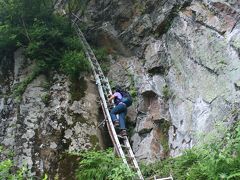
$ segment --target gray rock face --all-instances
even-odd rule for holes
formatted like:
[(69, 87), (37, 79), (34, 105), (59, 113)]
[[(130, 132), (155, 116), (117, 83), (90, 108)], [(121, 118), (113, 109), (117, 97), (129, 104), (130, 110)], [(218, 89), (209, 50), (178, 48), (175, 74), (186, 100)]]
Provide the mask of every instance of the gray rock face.
[[(235, 49), (230, 45), (232, 37), (236, 30), (231, 24), (227, 25), (223, 23), (224, 19), (220, 19), (216, 16), (211, 17), (216, 20), (215, 24), (209, 24), (210, 20), (205, 22), (203, 19), (201, 23), (197, 20), (193, 24), (188, 12), (184, 11), (179, 14), (179, 17), (175, 18), (171, 28), (168, 32), (166, 38), (169, 54), (170, 52), (169, 60), (172, 65), (166, 78), (169, 83), (169, 87), (174, 95), (169, 102), (170, 104), (170, 111), (172, 122), (176, 129), (176, 139), (170, 143), (175, 150), (171, 150), (171, 155), (176, 156), (188, 145), (190, 148), (194, 137), (194, 133), (199, 131), (206, 132), (210, 131), (214, 126), (217, 121), (224, 121), (226, 117), (234, 110), (236, 103), (239, 104), (239, 92), (234, 86), (235, 82), (240, 78), (239, 73), (240, 67), (239, 60), (239, 56)], [(203, 12), (201, 3), (193, 2), (189, 9), (198, 7), (197, 11)], [(221, 28), (225, 28), (226, 33), (221, 36)], [(182, 145), (178, 143), (179, 140), (183, 142)], [(180, 133), (180, 139), (178, 140), (178, 133)], [(171, 129), (170, 134), (175, 133)], [(231, 120), (230, 116), (227, 121)]]
[[(112, 62), (109, 74), (110, 79), (130, 89), (134, 86), (139, 91), (134, 106), (129, 109), (129, 120), (135, 123), (135, 128), (131, 139), (133, 143), (133, 150), (139, 160), (153, 161), (168, 155), (177, 156), (181, 154), (183, 150), (189, 148), (198, 143), (196, 136), (199, 132), (206, 133), (214, 129), (216, 123), (221, 122), (226, 126), (233, 121), (236, 116), (233, 112), (239, 107), (240, 73), (240, 27), (239, 20), (240, 14), (238, 1), (205, 0), (201, 1), (152, 1), (137, 2), (133, 3), (122, 1), (104, 4), (105, 1), (98, 1), (98, 5), (93, 3), (86, 11), (84, 21), (100, 25), (96, 28), (90, 27), (92, 36), (87, 37), (97, 44), (104, 45), (103, 41), (109, 38), (113, 39), (122, 47), (114, 45), (113, 41), (108, 41), (107, 47), (112, 47), (119, 54)], [(100, 30), (103, 23), (107, 23), (109, 28), (105, 28), (105, 35), (103, 40)], [(101, 7), (100, 12), (92, 16), (88, 10)], [(126, 54), (122, 53), (122, 49), (127, 49)], [(120, 11), (125, 7), (127, 11)], [(104, 13), (104, 18), (100, 19)]]
[[(196, 135), (202, 132), (206, 134), (215, 128), (215, 124), (221, 122), (225, 127), (234, 121), (240, 102), (240, 26), (239, 21), (240, 13), (238, 1), (216, 0), (163, 0), (130, 1), (126, 0), (104, 0), (95, 1), (90, 1), (82, 18), (87, 25), (86, 35), (89, 40), (97, 45), (106, 47), (109, 51), (115, 54), (108, 75), (110, 80), (127, 88), (132, 91), (137, 91), (134, 104), (129, 108), (128, 115), (129, 124), (132, 124), (133, 131), (131, 135), (132, 146), (138, 160), (143, 160), (149, 162), (169, 156), (178, 156), (186, 149), (200, 143)], [(21, 166), (25, 161), (30, 169), (35, 169), (36, 175), (44, 170), (51, 171), (58, 168), (54, 164), (57, 160), (58, 155), (64, 150), (81, 150), (90, 148), (94, 143), (97, 133), (95, 128), (98, 115), (98, 109), (95, 99), (97, 98), (95, 86), (87, 79), (86, 96), (78, 100), (72, 102), (69, 79), (63, 75), (52, 72), (50, 88), (46, 89), (44, 85), (48, 79), (44, 76), (39, 76), (28, 86), (19, 105), (10, 97), (6, 96), (15, 84), (22, 81), (31, 70), (31, 64), (28, 68), (22, 69), (22, 64), (29, 63), (21, 54), (21, 49), (15, 53), (15, 61), (9, 61), (9, 57), (4, 57), (0, 62), (0, 75), (8, 74), (7, 78), (0, 78), (0, 114), (1, 118), (0, 127), (0, 143), (14, 149), (17, 155), (16, 160)], [(2, 67), (8, 65), (8, 72)]]
[[(70, 88), (72, 84), (66, 76), (55, 72), (50, 72), (51, 78), (44, 75), (40, 75), (29, 84), (26, 89), (19, 104), (13, 99), (4, 94), (0, 97), (0, 141), (1, 145), (13, 150), (15, 154), (15, 161), (19, 167), (25, 165), (28, 169), (32, 171), (32, 175), (40, 176), (43, 172), (47, 172), (51, 178), (58, 172), (60, 156), (66, 151), (77, 151), (86, 150), (95, 146), (100, 146), (99, 141), (100, 135), (97, 129), (98, 107), (96, 100), (98, 94), (95, 87), (95, 84), (91, 83), (89, 79), (83, 78), (82, 86), (86, 86), (86, 88), (81, 88), (81, 90), (89, 92), (85, 96), (73, 102)], [(7, 86), (11, 86), (24, 80), (29, 74), (34, 64), (24, 68), (23, 63), (26, 62), (22, 54), (22, 50), (18, 50), (15, 54), (15, 61), (13, 70), (14, 78)], [(81, 87), (81, 81), (79, 82)]]

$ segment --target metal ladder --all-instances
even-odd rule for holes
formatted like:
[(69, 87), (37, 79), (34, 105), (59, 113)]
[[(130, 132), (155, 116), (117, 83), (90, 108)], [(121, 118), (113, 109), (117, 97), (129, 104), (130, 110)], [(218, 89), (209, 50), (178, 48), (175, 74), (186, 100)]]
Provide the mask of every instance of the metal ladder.
[(154, 180), (173, 180), (173, 177), (171, 176), (164, 178), (158, 178), (155, 176), (154, 175)]
[[(81, 42), (82, 43), (85, 54), (90, 63), (95, 79), (99, 93), (100, 96), (102, 109), (105, 117), (105, 121), (107, 125), (108, 131), (114, 146), (114, 148), (118, 156), (122, 158), (123, 162), (127, 165), (128, 168), (133, 170), (137, 175), (136, 179), (144, 180), (144, 179), (141, 172), (133, 152), (128, 139), (126, 136), (122, 137), (118, 136), (116, 132), (110, 116), (109, 110), (109, 106), (107, 102), (108, 96), (110, 94), (112, 94), (111, 88), (108, 80), (104, 75), (98, 62), (91, 48), (85, 38), (78, 25), (77, 24), (78, 18), (77, 16), (73, 14), (74, 18), (72, 19), (73, 25)], [(120, 143), (120, 138), (123, 143)]]

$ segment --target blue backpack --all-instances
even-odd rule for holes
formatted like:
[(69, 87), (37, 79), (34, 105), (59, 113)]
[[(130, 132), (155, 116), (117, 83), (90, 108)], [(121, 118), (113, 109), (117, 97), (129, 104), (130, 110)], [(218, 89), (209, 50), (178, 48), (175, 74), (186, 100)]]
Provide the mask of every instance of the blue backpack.
[(122, 90), (118, 92), (121, 93), (122, 97), (121, 102), (124, 102), (122, 103), (126, 104), (127, 107), (131, 106), (133, 101), (131, 95), (130, 96), (129, 92)]

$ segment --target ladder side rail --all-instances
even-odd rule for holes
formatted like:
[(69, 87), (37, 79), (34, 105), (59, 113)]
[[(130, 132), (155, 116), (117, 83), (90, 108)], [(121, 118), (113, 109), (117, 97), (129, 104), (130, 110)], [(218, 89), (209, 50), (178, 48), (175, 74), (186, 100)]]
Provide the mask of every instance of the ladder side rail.
[[(107, 86), (105, 87), (107, 88), (106, 91), (108, 94), (112, 94), (112, 92), (109, 82), (107, 78), (102, 79), (104, 80)], [(115, 148), (117, 152), (120, 151), (116, 148)], [(114, 104), (114, 100), (112, 100), (113, 105)], [(119, 115), (117, 115), (117, 118), (119, 118)], [(109, 123), (107, 123), (107, 126), (109, 126)], [(111, 133), (112, 135), (112, 131), (110, 131)], [(115, 107), (115, 106), (116, 105), (112, 106)], [(111, 129), (110, 126), (109, 129)], [(115, 132), (115, 127), (114, 130)], [(121, 147), (122, 149), (122, 146)], [(126, 156), (125, 155), (125, 157), (126, 157)]]
[[(111, 94), (112, 93), (110, 85), (108, 79), (105, 78), (100, 66), (92, 50), (86, 40), (78, 26), (75, 23), (75, 26), (77, 29), (78, 34), (81, 41), (82, 42), (85, 53), (90, 63), (94, 73), (95, 79), (97, 83), (100, 96), (102, 100), (102, 108), (104, 112), (104, 116), (106, 116), (107, 125), (112, 142), (113, 142), (118, 154), (122, 159), (125, 164), (129, 167), (126, 157), (123, 151), (111, 119), (104, 92)], [(127, 138), (125, 138), (125, 141), (127, 141), (127, 146), (129, 147), (130, 151), (128, 150), (131, 157), (133, 158), (132, 161), (137, 171), (137, 173), (140, 179), (143, 180), (143, 176), (142, 175), (139, 167), (132, 151), (131, 148), (130, 144)], [(101, 81), (105, 80), (104, 81), (107, 86), (104, 86), (107, 88), (103, 88)], [(102, 80), (99, 76), (95, 69), (97, 69), (100, 73), (102, 77)], [(93, 65), (92, 59), (95, 61)]]
[(137, 171), (137, 173), (140, 179), (143, 180), (144, 179), (139, 167), (133, 152), (129, 142), (128, 138), (125, 138), (124, 143), (127, 148), (128, 146), (127, 150), (129, 154), (132, 159), (131, 159), (133, 164)]
[[(79, 35), (79, 37), (83, 45), (84, 51), (87, 57), (89, 62), (90, 62), (91, 67), (94, 74), (94, 77), (97, 77), (97, 75), (100, 82), (101, 80), (97, 72), (96, 73), (96, 69), (103, 75), (101, 68), (99, 68), (100, 66), (98, 63), (98, 62), (93, 52), (91, 51), (89, 54), (89, 50), (85, 47), (88, 46), (89, 46), (87, 42), (84, 43), (82, 40), (84, 39), (86, 41), (81, 31), (77, 25), (74, 26), (77, 28), (77, 31)], [(95, 61), (96, 61), (96, 65), (94, 65), (92, 61), (92, 56), (91, 58), (90, 53), (92, 53)], [(89, 49), (91, 50), (90, 46)], [(96, 66), (98, 67), (95, 67)]]
[[(78, 34), (81, 41), (83, 45), (84, 51), (90, 63), (94, 73), (95, 78), (96, 77), (98, 73), (97, 73), (95, 69), (97, 69), (102, 75), (103, 76), (104, 76), (99, 64), (95, 56), (87, 42), (81, 31), (77, 25), (75, 23), (75, 26), (77, 29)], [(92, 57), (90, 55), (91, 52), (93, 57), (95, 61), (95, 65), (96, 64), (95, 66), (92, 61)], [(81, 40), (85, 40), (85, 44), (83, 41)], [(109, 92), (111, 93), (111, 88)], [(101, 78), (98, 79), (101, 81)], [(88, 48), (85, 47), (88, 46)], [(91, 51), (90, 53), (88, 52)]]
[(113, 135), (115, 141), (114, 141), (117, 148), (120, 154), (120, 156), (123, 160), (123, 161), (128, 167), (128, 164), (124, 153), (122, 149), (119, 141), (117, 137), (117, 135), (112, 122), (110, 114), (108, 108), (105, 98), (103, 90), (101, 86), (100, 82), (96, 85), (98, 85), (99, 94), (101, 99), (102, 99), (104, 110), (106, 112), (107, 118), (107, 124), (109, 124), (110, 130)]
[[(96, 80), (100, 78), (96, 78), (98, 76), (95, 70), (95, 68), (91, 60), (91, 58), (89, 54), (87, 53), (87, 49), (85, 47), (81, 38), (83, 37), (79, 36), (80, 41), (82, 42), (84, 51), (87, 58), (89, 62), (94, 75), (96, 81), (98, 81)], [(77, 33), (79, 33), (80, 32), (77, 25), (74, 26), (77, 28)]]
[(78, 16), (73, 13), (71, 13), (70, 17), (71, 15), (74, 16), (75, 19), (73, 20), (72, 21), (76, 23), (77, 21), (81, 21), (81, 20)]
[[(140, 179), (142, 180), (144, 179), (141, 172), (135, 157), (129, 142), (128, 138), (124, 138), (124, 143), (127, 148), (128, 153), (132, 159), (131, 160), (134, 166), (137, 170), (137, 173)], [(108, 80), (106, 78), (107, 86), (111, 91), (110, 85)]]
[[(87, 51), (89, 55), (91, 58), (92, 59), (91, 55), (92, 55), (95, 62), (98, 67), (100, 67), (100, 65), (97, 60), (94, 53), (93, 52), (91, 48), (87, 42), (86, 39), (81, 31), (77, 25), (75, 23), (75, 27), (77, 28), (79, 35), (82, 40), (82, 44), (83, 44), (85, 51)], [(103, 76), (103, 73), (101, 69), (102, 68), (98, 68), (98, 69), (101, 73)]]
[[(100, 65), (97, 60), (94, 53), (92, 51), (90, 47), (82, 33), (78, 26), (76, 25), (77, 28), (80, 35), (80, 38), (84, 39), (85, 42), (83, 42), (83, 45), (87, 46), (88, 48), (87, 48), (83, 47), (85, 48), (85, 52), (88, 51), (89, 48), (89, 52), (90, 50), (91, 52), (91, 53), (95, 61), (97, 67), (98, 66), (97, 70), (98, 69), (101, 73), (103, 77), (104, 76), (102, 71), (100, 67)], [(107, 85), (107, 89), (106, 92), (107, 90), (109, 94), (112, 94), (111, 88), (108, 80), (104, 77), (104, 79)], [(88, 52), (88, 58), (89, 56), (88, 60), (89, 59), (93, 68), (95, 68), (92, 62), (91, 57)], [(78, 18), (77, 15), (76, 17)], [(101, 82), (101, 79), (100, 80)]]
[(105, 120), (104, 120), (107, 125), (108, 131), (111, 139), (114, 144), (114, 148), (116, 153), (117, 153), (117, 155), (121, 157), (120, 154), (119, 150), (116, 146), (114, 137), (112, 131), (109, 131), (110, 127), (111, 128), (109, 123), (108, 122), (107, 116), (105, 111), (104, 110), (103, 104), (101, 101), (101, 106), (104, 114)]
[[(97, 60), (94, 54), (86, 40), (78, 26), (75, 23), (75, 27), (77, 28), (78, 35), (79, 33), (79, 38), (80, 38), (83, 45), (84, 51), (88, 58), (90, 62), (93, 69), (97, 69), (100, 72), (101, 76), (105, 76), (104, 75), (101, 69), (100, 65)], [(92, 60), (93, 58), (95, 62), (93, 63)], [(92, 54), (92, 58), (91, 56)], [(94, 64), (95, 63), (95, 66)], [(96, 71), (95, 72), (96, 74)]]
[[(112, 121), (111, 118), (105, 96), (104, 91), (106, 92), (106, 97), (108, 94), (112, 94), (111, 88), (108, 80), (104, 75), (100, 66), (91, 48), (85, 38), (79, 27), (76, 23), (79, 19), (79, 17), (74, 14), (73, 14), (75, 17), (75, 21), (74, 19), (73, 23), (77, 30), (79, 38), (81, 41), (83, 45), (84, 51), (91, 65), (94, 75), (100, 96), (102, 100), (102, 103), (101, 103), (104, 114), (104, 116), (106, 116), (107, 125), (109, 132), (111, 138), (115, 148), (117, 151), (118, 155), (122, 158), (123, 162), (127, 165), (128, 168), (130, 168), (128, 164), (127, 160), (118, 138)], [(124, 138), (124, 145), (128, 147), (127, 151), (133, 164), (137, 171), (138, 177), (142, 180), (144, 179), (142, 175), (139, 167), (137, 162), (130, 145), (128, 138), (126, 138), (128, 137)], [(173, 180), (172, 176), (170, 176), (171, 177), (157, 179), (154, 176), (154, 179), (159, 180)], [(102, 81), (104, 80), (106, 85), (105, 88), (102, 85)], [(94, 64), (93, 62), (94, 59)]]
[[(113, 142), (114, 144), (117, 148), (119, 155), (123, 160), (123, 161), (128, 167), (128, 164), (124, 153), (121, 147), (119, 140), (118, 140), (116, 132), (113, 125), (109, 111), (107, 105), (104, 93), (99, 76), (96, 72), (90, 56), (87, 49), (85, 48), (84, 47), (85, 53), (90, 63), (93, 70), (93, 71), (98, 89), (100, 96), (101, 99), (103, 103), (103, 110), (105, 111), (107, 118), (108, 129), (109, 129), (113, 137)], [(81, 32), (78, 26), (77, 29), (78, 29), (78, 33), (82, 33)], [(81, 40), (81, 35), (80, 38)], [(84, 44), (85, 46), (85, 43)]]
[[(107, 125), (108, 126), (110, 125), (106, 122), (108, 121), (106, 113), (104, 110), (104, 107), (102, 102), (101, 100), (101, 105), (103, 112), (105, 120), (104, 118), (104, 120)], [(113, 136), (112, 132), (109, 132), (110, 137), (113, 143), (114, 142), (115, 142), (114, 136)], [(120, 151), (119, 153), (118, 149), (114, 148), (116, 149), (118, 156), (120, 156)], [(108, 129), (110, 128), (109, 126)], [(115, 145), (113, 146), (115, 147)]]
[[(95, 63), (96, 68), (104, 78), (105, 79), (104, 75), (102, 71), (101, 67), (96, 58), (95, 55), (92, 50), (85, 38), (79, 27), (78, 27), (76, 23), (74, 23), (74, 24), (77, 29), (77, 30), (79, 37), (80, 38), (83, 45), (83, 47), (86, 54), (86, 51), (91, 62), (93, 68), (95, 69), (94, 65)], [(94, 59), (94, 63), (93, 64), (92, 59)], [(111, 89), (109, 85), (108, 89)], [(75, 16), (78, 18), (76, 15)]]
[[(124, 138), (124, 143), (127, 148), (128, 154), (130, 155), (131, 159), (130, 159), (132, 162), (135, 168), (136, 168), (137, 174), (141, 180), (142, 180), (144, 179), (139, 167), (133, 152), (130, 145), (128, 138), (126, 138), (128, 137)], [(107, 88), (110, 89), (111, 92), (110, 84), (109, 83), (108, 79), (105, 79), (105, 80), (107, 83)]]

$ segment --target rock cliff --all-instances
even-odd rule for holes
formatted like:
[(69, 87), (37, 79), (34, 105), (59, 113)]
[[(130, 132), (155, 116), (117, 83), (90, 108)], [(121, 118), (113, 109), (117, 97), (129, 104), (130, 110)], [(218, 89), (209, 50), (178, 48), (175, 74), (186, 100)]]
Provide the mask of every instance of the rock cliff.
[[(239, 1), (215, 0), (144, 0), (90, 0), (81, 18), (86, 37), (92, 45), (107, 48), (111, 64), (108, 76), (111, 82), (119, 84), (135, 93), (134, 104), (128, 111), (128, 127), (133, 149), (138, 160), (149, 162), (170, 156), (179, 156), (184, 149), (190, 148), (199, 142), (198, 133), (206, 133), (215, 128), (215, 124), (220, 122), (226, 125), (236, 119), (240, 101), (240, 6)], [(98, 111), (96, 86), (86, 77), (81, 77), (75, 82), (70, 81), (67, 77), (55, 71), (39, 76), (28, 85), (22, 97), (18, 102), (9, 95), (16, 84), (24, 80), (29, 74), (34, 64), (22, 55), (22, 50), (18, 49), (12, 57), (3, 57), (0, 66), (0, 143), (12, 149), (16, 155), (16, 160), (19, 165), (25, 164), (38, 175), (45, 171), (56, 173), (60, 168), (59, 157), (64, 151), (81, 150), (88, 149), (101, 142), (101, 137), (96, 130), (97, 122), (101, 115)]]
[(235, 110), (239, 108), (240, 52), (240, 26), (239, 22), (240, 10), (238, 1), (211, 0), (197, 1), (160, 0), (134, 1), (103, 1), (90, 1), (82, 19), (87, 28), (86, 34), (89, 41), (105, 48), (113, 54), (109, 75), (110, 80), (124, 86), (129, 89), (136, 89), (138, 93), (135, 105), (129, 112), (130, 123), (135, 127), (131, 138), (134, 151), (138, 159), (149, 161), (163, 158), (168, 155), (177, 157), (185, 149), (190, 148), (198, 143), (198, 134), (210, 132), (218, 122), (222, 122), (226, 125), (232, 122), (236, 116)]
[(30, 176), (39, 176), (46, 171), (51, 179), (57, 173), (60, 178), (73, 177), (74, 170), (64, 174), (62, 165), (72, 167), (78, 162), (63, 154), (66, 152), (78, 151), (85, 150), (102, 145), (99, 141), (101, 136), (97, 128), (97, 122), (99, 117), (97, 100), (97, 91), (94, 83), (84, 76), (71, 82), (66, 76), (55, 71), (49, 72), (45, 75), (41, 75), (35, 78), (27, 87), (21, 99), (17, 100), (11, 96), (14, 86), (27, 78), (31, 73), (34, 64), (23, 56), (23, 49), (18, 49), (12, 58), (7, 59), (9, 66), (7, 66), (5, 61), (1, 66), (1, 73), (7, 72), (8, 77), (1, 81), (0, 112), (1, 121), (0, 122), (0, 140), (1, 144), (8, 148), (14, 153), (15, 161), (19, 167), (24, 165), (34, 173)]

